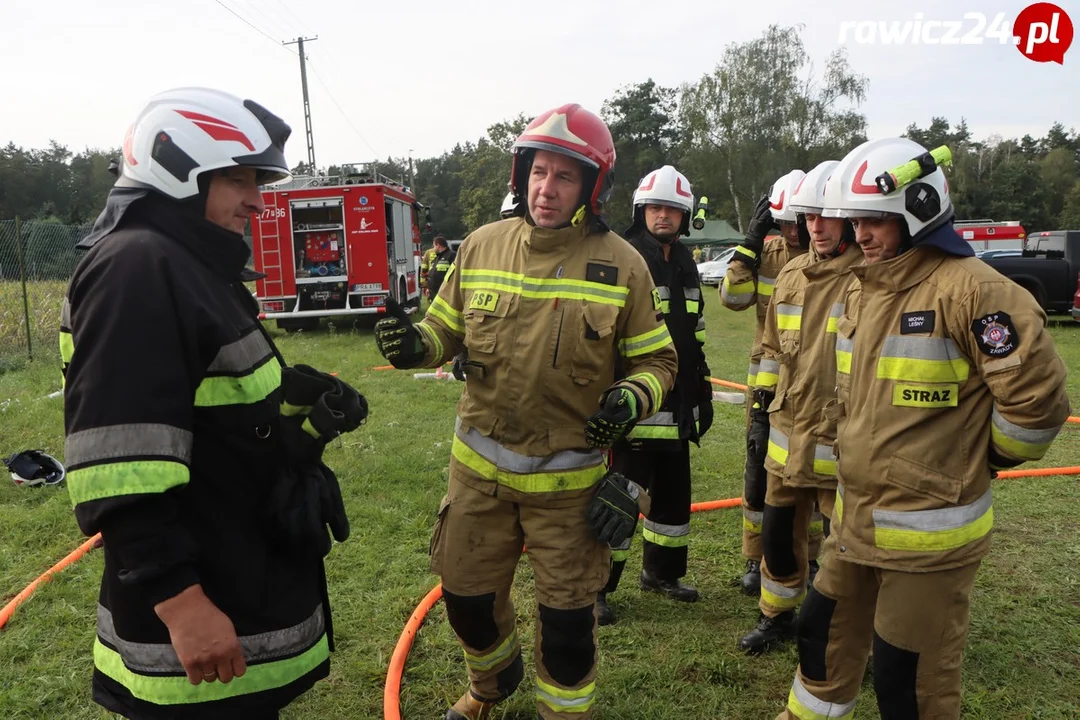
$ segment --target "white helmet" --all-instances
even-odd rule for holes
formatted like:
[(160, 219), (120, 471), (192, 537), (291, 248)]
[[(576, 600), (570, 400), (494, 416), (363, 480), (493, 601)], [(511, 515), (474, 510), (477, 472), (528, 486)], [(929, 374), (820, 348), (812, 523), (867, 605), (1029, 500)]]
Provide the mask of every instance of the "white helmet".
[(184, 87), (163, 92), (150, 99), (128, 130), (123, 145), (123, 167), (117, 186), (152, 188), (172, 198), (182, 200), (199, 194), (197, 177), (207, 171), (235, 166), (251, 167), (260, 170), (259, 184), (278, 182), (292, 177), (282, 150), (292, 130), (284, 121), (253, 101), (240, 98), (218, 90), (196, 87)]
[[(923, 146), (907, 138), (886, 138), (866, 142), (849, 152), (834, 170), (825, 190), (825, 208), (822, 214), (829, 217), (881, 217), (894, 216), (903, 218), (912, 242), (917, 241), (954, 216), (947, 181), (943, 172)], [(893, 174), (898, 168), (909, 164), (914, 160), (924, 160), (923, 164), (929, 172), (885, 195), (878, 183), (879, 176)]]
[(801, 179), (794, 193), (788, 200), (788, 206), (793, 213), (800, 214), (805, 213), (820, 214), (824, 208), (824, 194), (827, 181), (839, 162), (835, 160), (826, 160), (815, 167)]
[(687, 178), (670, 165), (666, 165), (649, 173), (640, 182), (633, 196), (634, 224), (644, 221), (639, 216), (639, 209), (648, 204), (663, 205), (683, 210), (683, 217), (678, 234), (688, 236), (691, 216), (694, 208), (693, 188)]
[(500, 209), (500, 216), (502, 219), (506, 219), (514, 215), (517, 205), (512, 191), (505, 196)]
[(31, 487), (41, 485), (57, 485), (65, 479), (66, 471), (62, 464), (53, 457), (38, 450), (27, 450), (20, 453), (16, 453), (3, 460), (11, 474), (11, 478), (16, 485)]
[(790, 207), (790, 200), (794, 195), (799, 184), (805, 176), (804, 172), (798, 169), (794, 169), (780, 177), (773, 185), (769, 194), (770, 209), (774, 220), (778, 222), (786, 222), (795, 223), (797, 218), (794, 211)]

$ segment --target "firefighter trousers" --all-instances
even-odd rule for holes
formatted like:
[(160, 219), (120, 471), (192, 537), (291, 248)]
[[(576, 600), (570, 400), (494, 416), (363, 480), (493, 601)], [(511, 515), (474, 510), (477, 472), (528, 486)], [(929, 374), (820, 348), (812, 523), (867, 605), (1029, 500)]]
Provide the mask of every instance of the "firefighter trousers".
[[(686, 575), (690, 522), (691, 486), (690, 453), (689, 440), (646, 442), (635, 448), (626, 442), (621, 442), (614, 448), (612, 468), (648, 490), (651, 500), (650, 512), (643, 522), (643, 567), (657, 578), (668, 581), (677, 581)], [(611, 572), (605, 592), (610, 593), (616, 590), (624, 568), (632, 539), (628, 539), (624, 545), (613, 550)]]
[(470, 682), (470, 691), (478, 700), (499, 701), (511, 695), (523, 678), (524, 670), (510, 589), (524, 545), (534, 574), (537, 605), (535, 649), (537, 711), (544, 720), (589, 720), (594, 699), (597, 653), (595, 598), (607, 580), (611, 550), (592, 535), (585, 520), (593, 492), (554, 494), (534, 498), (481, 478), (452, 456), (448, 492), (441, 505), (431, 544), (431, 570), (441, 577), (448, 619), (463, 649)]
[[(780, 475), (769, 472), (762, 528), (763, 559), (761, 565), (761, 593), (758, 606), (764, 615), (773, 617), (797, 607), (806, 595), (810, 561), (817, 557), (809, 554), (811, 532), (816, 525), (817, 533), (827, 535), (827, 519), (831, 519), (836, 493), (836, 488), (794, 487), (785, 485)], [(814, 507), (820, 507), (820, 514)]]
[[(747, 423), (746, 461), (744, 471), (744, 489), (742, 505), (743, 518), (742, 527), (742, 553), (746, 559), (760, 562), (764, 554), (762, 535), (763, 516), (765, 508), (769, 482), (768, 473), (765, 467), (766, 447), (764, 442), (756, 443), (759, 450), (754, 452), (755, 443), (751, 439), (750, 407), (753, 401), (748, 400)], [(814, 559), (819, 557), (822, 548), (823, 530), (819, 511), (815, 511), (815, 517), (810, 526), (809, 539), (809, 558)]]
[(789, 696), (787, 708), (776, 720), (798, 720), (802, 718), (852, 718), (871, 647), (874, 655), (874, 684), (881, 720), (953, 720), (960, 717), (962, 657), (968, 631), (970, 596), (979, 562), (943, 571), (920, 573), (885, 570), (838, 559), (835, 535), (826, 540), (822, 567), (802, 606), (798, 626), (799, 667)]

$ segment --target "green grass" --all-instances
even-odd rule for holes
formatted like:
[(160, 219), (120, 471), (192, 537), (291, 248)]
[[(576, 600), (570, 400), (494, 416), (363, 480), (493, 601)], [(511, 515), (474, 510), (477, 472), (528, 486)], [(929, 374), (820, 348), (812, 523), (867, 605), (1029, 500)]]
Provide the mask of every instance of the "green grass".
[[(369, 423), (327, 450), (329, 462), (337, 471), (350, 512), (353, 536), (330, 553), (328, 568), (338, 645), (330, 679), (285, 710), (283, 718), (381, 718), (384, 675), (397, 637), (416, 603), (438, 580), (426, 571), (429, 533), (447, 478), (449, 444), (459, 383), (413, 380), (409, 372), (373, 372), (368, 369), (381, 364), (369, 330), (338, 329), (290, 335), (274, 332), (287, 359), (335, 371), (366, 394), (372, 406)], [(636, 589), (641, 547), (638, 539), (621, 590), (612, 597), (620, 622), (602, 630), (596, 718), (659, 719), (772, 718), (783, 707), (797, 661), (791, 645), (763, 658), (749, 658), (736, 651), (736, 640), (756, 622), (757, 606), (734, 586), (742, 567), (737, 509), (694, 515), (688, 582), (701, 588), (702, 602), (681, 606)], [(1080, 702), (1080, 490), (1075, 477), (1002, 480), (996, 486), (997, 532), (992, 553), (977, 577), (964, 675), (965, 718), (1076, 718)], [(102, 556), (94, 552), (41, 588), (0, 633), (0, 716), (7, 718), (104, 718), (89, 696), (94, 611)], [(0, 589), (4, 602), (81, 541), (65, 489), (20, 489), (0, 481)], [(60, 388), (56, 360), (40, 359), (0, 376), (0, 453), (37, 446), (62, 455), (62, 401), (40, 398)], [(439, 718), (466, 687), (463, 660), (440, 603), (418, 635), (403, 678), (402, 707), (405, 720)], [(743, 409), (718, 403), (715, 427), (693, 456), (696, 501), (739, 495), (743, 460)], [(709, 361), (716, 377), (744, 379), (753, 321), (751, 314), (726, 312), (709, 293)], [(515, 596), (531, 674), (533, 598), (527, 561), (521, 562)], [(1075, 465), (1080, 457), (1080, 429), (1068, 427), (1041, 465)], [(1080, 368), (1080, 329), (1065, 319), (1051, 330), (1070, 368)], [(530, 676), (495, 718), (531, 720), (534, 716)], [(866, 682), (855, 717), (878, 718), (870, 682)], [(1080, 373), (1073, 372), (1068, 389), (1075, 404), (1080, 397)]]

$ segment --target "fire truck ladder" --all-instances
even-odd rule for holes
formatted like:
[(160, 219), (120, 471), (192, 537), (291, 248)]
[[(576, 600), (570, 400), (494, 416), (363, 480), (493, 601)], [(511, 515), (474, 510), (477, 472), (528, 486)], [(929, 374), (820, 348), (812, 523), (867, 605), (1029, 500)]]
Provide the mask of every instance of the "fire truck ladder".
[(261, 271), (268, 276), (264, 280), (265, 293), (268, 298), (280, 297), (284, 295), (284, 286), (281, 262), (281, 239), (279, 235), (279, 219), (277, 215), (277, 198), (275, 194), (274, 199), (274, 205), (266, 204), (268, 218), (260, 217), (260, 235), (262, 239), (260, 248), (261, 262)]

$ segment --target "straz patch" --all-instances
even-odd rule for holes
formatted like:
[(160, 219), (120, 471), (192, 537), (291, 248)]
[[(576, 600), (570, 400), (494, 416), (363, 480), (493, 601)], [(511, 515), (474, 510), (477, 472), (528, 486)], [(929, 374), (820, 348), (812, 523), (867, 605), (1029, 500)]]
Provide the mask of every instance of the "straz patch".
[(652, 290), (652, 298), (654, 310), (660, 311), (661, 305), (661, 297), (658, 289), (654, 288)]
[(1015, 326), (1007, 313), (999, 311), (972, 321), (971, 330), (975, 337), (976, 343), (979, 348), (985, 355), (995, 358), (1004, 358), (1013, 352), (1020, 343), (1020, 338)]
[(486, 312), (495, 312), (499, 299), (499, 294), (489, 291), (477, 291), (472, 294), (469, 305), (469, 309), (479, 310)]
[(897, 383), (893, 387), (892, 405), (897, 406), (924, 408), (935, 408), (956, 407), (958, 403), (958, 384), (928, 386)]
[(900, 331), (902, 335), (907, 334), (928, 333), (933, 331), (935, 327), (935, 310), (926, 310), (902, 314)]

